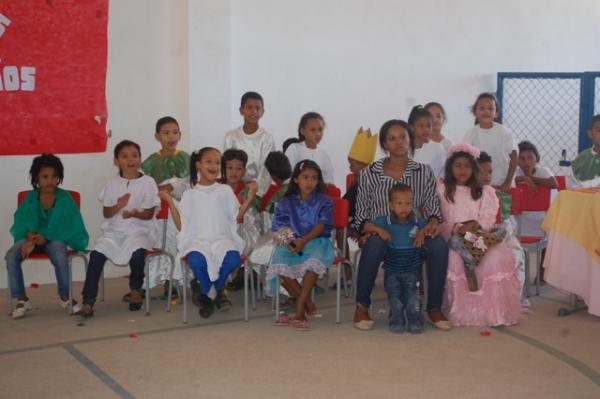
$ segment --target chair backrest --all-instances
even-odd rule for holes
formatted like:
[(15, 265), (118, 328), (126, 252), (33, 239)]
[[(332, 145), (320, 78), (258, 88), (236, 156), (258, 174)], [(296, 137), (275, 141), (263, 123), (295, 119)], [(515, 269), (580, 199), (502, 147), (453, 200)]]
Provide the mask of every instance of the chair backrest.
[(156, 215), (156, 219), (161, 220), (167, 219), (168, 218), (169, 208), (169, 203), (161, 199), (160, 210)]
[(346, 199), (340, 198), (333, 198), (333, 226), (337, 229), (344, 228), (348, 226), (349, 218), (349, 203)]
[(558, 191), (561, 191), (566, 189), (566, 177), (564, 176), (555, 176), (558, 186)]
[(326, 187), (326, 194), (331, 197), (335, 199), (336, 198), (340, 198), (341, 196), (341, 191), (338, 187), (333, 184), (327, 184)]
[(521, 200), (521, 211), (527, 211), (536, 212), (534, 211), (544, 212), (548, 210), (550, 206), (551, 200), (551, 189), (547, 187), (542, 186), (538, 186), (536, 191), (530, 189), (527, 185), (519, 184), (518, 187), (522, 191)]
[(351, 173), (346, 176), (346, 191), (348, 191), (356, 179), (357, 177), (357, 175), (353, 173)]
[[(71, 196), (77, 207), (80, 208), (81, 199), (80, 194), (79, 192), (70, 190), (67, 190)], [(33, 190), (24, 190), (26, 191), (22, 191), (18, 192), (17, 199), (17, 205), (20, 205), (23, 201), (27, 194), (31, 192)]]

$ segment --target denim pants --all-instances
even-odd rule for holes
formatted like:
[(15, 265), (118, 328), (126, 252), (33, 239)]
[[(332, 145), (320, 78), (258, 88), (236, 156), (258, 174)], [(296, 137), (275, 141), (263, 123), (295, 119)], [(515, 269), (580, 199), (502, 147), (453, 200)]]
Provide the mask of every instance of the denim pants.
[[(424, 248), (427, 254), (426, 267), (428, 287), (427, 299), (427, 312), (441, 311), (442, 302), (448, 264), (448, 246), (445, 240), (439, 235), (434, 238), (427, 237), (425, 241)], [(356, 302), (365, 307), (369, 307), (371, 303), (371, 293), (380, 265), (384, 259), (388, 243), (376, 235), (370, 238), (362, 247), (357, 278), (357, 289)]]
[[(107, 258), (104, 254), (94, 250), (90, 253), (89, 262), (82, 294), (84, 304), (94, 306), (98, 291), (98, 286), (102, 271)], [(129, 262), (131, 270), (129, 277), (129, 289), (137, 291), (141, 291), (144, 279), (145, 255), (146, 251), (143, 247), (133, 252)]]
[(186, 255), (188, 263), (195, 277), (199, 283), (201, 293), (207, 295), (214, 283), (215, 291), (219, 292), (225, 284), (227, 278), (234, 270), (240, 266), (241, 262), (241, 258), (239, 252), (235, 251), (228, 251), (225, 256), (219, 271), (218, 279), (214, 282), (211, 281), (208, 272), (206, 258), (200, 252), (192, 251)]
[(391, 272), (385, 269), (384, 278), (384, 286), (388, 297), (389, 309), (389, 323), (390, 327), (405, 327), (405, 318), (404, 313), (406, 310), (406, 316), (409, 324), (422, 323), (421, 313), (416, 310), (416, 295), (417, 283), (420, 279), (420, 274), (421, 268), (406, 271), (398, 272)]
[[(46, 253), (51, 262), (54, 267), (57, 283), (58, 295), (68, 295), (69, 291), (69, 262), (66, 243), (62, 241), (46, 241), (46, 243), (35, 247), (33, 253)], [(5, 257), (9, 279), (11, 294), (12, 298), (23, 298), (26, 296), (22, 269), (21, 265), (23, 260), (20, 250), (21, 246), (27, 240), (20, 240), (11, 247), (7, 252)]]

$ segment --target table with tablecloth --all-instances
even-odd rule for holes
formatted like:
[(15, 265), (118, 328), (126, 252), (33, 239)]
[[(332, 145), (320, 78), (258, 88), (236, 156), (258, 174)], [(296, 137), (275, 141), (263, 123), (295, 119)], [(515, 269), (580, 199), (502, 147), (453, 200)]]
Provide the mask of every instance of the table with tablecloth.
[(548, 242), (544, 264), (546, 282), (555, 287), (577, 295), (587, 304), (589, 313), (600, 316), (600, 189), (580, 189), (578, 190), (564, 190), (559, 192), (547, 213), (542, 226), (548, 235)]

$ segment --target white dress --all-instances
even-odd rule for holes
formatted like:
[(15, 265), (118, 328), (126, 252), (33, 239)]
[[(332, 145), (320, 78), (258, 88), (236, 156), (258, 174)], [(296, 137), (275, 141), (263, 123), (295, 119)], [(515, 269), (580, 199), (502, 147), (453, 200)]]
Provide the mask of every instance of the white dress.
[[(531, 212), (527, 211), (522, 213), (521, 218), (521, 234), (527, 236), (531, 236), (544, 237), (545, 235), (540, 226), (545, 216), (545, 212)], [(533, 176), (540, 178), (549, 178), (554, 176), (548, 168), (538, 165), (535, 169)], [(515, 176), (525, 176), (519, 167)]]
[(461, 141), (471, 145), (489, 154), (492, 159), (493, 171), (491, 184), (496, 186), (504, 183), (508, 171), (510, 160), (509, 155), (513, 150), (518, 151), (518, 149), (512, 132), (501, 124), (494, 122), (492, 127), (488, 129), (484, 129), (477, 125), (468, 130)]
[(287, 149), (285, 153), (289, 160), (293, 169), (297, 163), (303, 160), (308, 159), (314, 161), (321, 169), (323, 177), (325, 183), (334, 183), (334, 169), (330, 158), (325, 150), (319, 148), (313, 149), (307, 148), (305, 142), (298, 143), (292, 143)]
[(102, 233), (95, 243), (93, 249), (103, 254), (115, 264), (120, 265), (127, 265), (133, 252), (141, 248), (151, 249), (156, 239), (153, 233), (153, 221), (136, 218), (123, 219), (122, 212), (130, 210), (143, 210), (160, 206), (157, 186), (153, 178), (143, 175), (139, 178), (130, 180), (118, 176), (110, 177), (98, 198), (104, 207), (111, 207), (116, 205), (118, 198), (127, 193), (131, 194), (127, 205), (111, 218), (104, 221), (101, 226)]
[(239, 127), (226, 133), (223, 146), (224, 150), (231, 149), (239, 149), (245, 151), (248, 157), (248, 161), (246, 167), (246, 174), (244, 178), (245, 181), (255, 180), (258, 185), (257, 195), (262, 195), (267, 189), (271, 183), (271, 179), (269, 174), (264, 165), (267, 156), (270, 152), (275, 151), (275, 145), (273, 137), (266, 129), (259, 127), (256, 132), (249, 134), (244, 133), (243, 128)]
[[(208, 273), (211, 281), (216, 281), (224, 258), (228, 251), (237, 251), (241, 254), (245, 245), (244, 241), (237, 233), (237, 224), (236, 219), (240, 204), (230, 186), (223, 184), (215, 183), (209, 186), (198, 185), (184, 192), (179, 207), (179, 211), (181, 219), (181, 230), (177, 236), (178, 260), (193, 251), (201, 252), (206, 259)], [(180, 268), (175, 268), (174, 278), (181, 279)]]
[(447, 150), (445, 150), (442, 144), (432, 141), (423, 144), (420, 149), (415, 149), (413, 160), (420, 163), (429, 165), (432, 169), (436, 178), (443, 177), (444, 173), (445, 162), (447, 157)]

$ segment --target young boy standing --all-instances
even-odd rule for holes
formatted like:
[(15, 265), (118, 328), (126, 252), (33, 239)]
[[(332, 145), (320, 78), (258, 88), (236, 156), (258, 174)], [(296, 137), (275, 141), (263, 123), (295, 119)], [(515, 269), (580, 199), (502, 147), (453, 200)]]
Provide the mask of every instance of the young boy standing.
[(389, 308), (389, 328), (392, 333), (403, 333), (406, 329), (406, 323), (410, 333), (419, 334), (423, 332), (423, 318), (416, 306), (416, 292), (424, 258), (423, 246), (425, 234), (423, 229), (426, 223), (423, 219), (417, 220), (416, 216), (412, 210), (412, 192), (410, 186), (403, 184), (399, 184), (392, 187), (389, 192), (389, 204), (392, 212), (390, 216), (381, 216), (365, 224), (364, 228), (367, 233), (379, 235), (383, 240), (388, 241), (388, 245), (384, 261), (384, 286), (388, 296)]
[(225, 136), (223, 149), (239, 149), (245, 151), (248, 156), (248, 160), (244, 181), (256, 180), (258, 187), (258, 195), (262, 195), (268, 187), (270, 183), (270, 178), (264, 166), (264, 163), (268, 154), (275, 149), (275, 145), (272, 135), (265, 129), (259, 126), (259, 121), (264, 113), (264, 105), (262, 96), (255, 92), (247, 92), (242, 96), (239, 111), (244, 119), (243, 125), (228, 132)]

